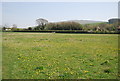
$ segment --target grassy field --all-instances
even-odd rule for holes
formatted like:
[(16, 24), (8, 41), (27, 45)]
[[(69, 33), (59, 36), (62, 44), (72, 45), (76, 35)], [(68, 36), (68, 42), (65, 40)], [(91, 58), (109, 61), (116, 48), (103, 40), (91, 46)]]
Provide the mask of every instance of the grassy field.
[(66, 34), (46, 33), (12, 33), (8, 32), (10, 33), (3, 33), (3, 67), (3, 79), (58, 79), (62, 78), (69, 79), (115, 79), (117, 78), (118, 66), (118, 49), (118, 39), (118, 35), (116, 34)]

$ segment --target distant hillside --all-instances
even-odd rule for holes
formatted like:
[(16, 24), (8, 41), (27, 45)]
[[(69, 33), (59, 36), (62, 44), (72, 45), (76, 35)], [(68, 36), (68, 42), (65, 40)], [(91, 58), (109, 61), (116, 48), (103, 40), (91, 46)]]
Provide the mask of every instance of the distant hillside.
[(89, 24), (98, 23), (102, 23), (104, 21), (99, 21), (87, 20), (70, 20), (68, 21), (76, 22), (82, 24)]

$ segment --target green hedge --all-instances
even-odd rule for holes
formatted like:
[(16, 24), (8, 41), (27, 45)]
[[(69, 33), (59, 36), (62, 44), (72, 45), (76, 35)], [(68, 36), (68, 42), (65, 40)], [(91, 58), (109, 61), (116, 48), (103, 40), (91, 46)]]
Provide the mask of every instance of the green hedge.
[(91, 34), (119, 34), (120, 32), (119, 30), (118, 32), (112, 31), (108, 31), (110, 32), (106, 31), (95, 31), (89, 32), (91, 31), (78, 30), (18, 30), (14, 31), (10, 30), (8, 31), (2, 31), (5, 32), (33, 32), (46, 33), (84, 33), (88, 34), (86, 33)]

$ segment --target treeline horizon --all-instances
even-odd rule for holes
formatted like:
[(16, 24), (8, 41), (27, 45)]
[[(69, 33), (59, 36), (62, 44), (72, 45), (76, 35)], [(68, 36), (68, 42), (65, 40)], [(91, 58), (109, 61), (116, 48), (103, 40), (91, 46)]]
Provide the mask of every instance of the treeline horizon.
[[(8, 28), (4, 27), (3, 26), (2, 31), (28, 31), (26, 30), (30, 31), (34, 31), (49, 30), (79, 30), (91, 32), (89, 31), (93, 32), (95, 31), (102, 32), (112, 32), (110, 31), (114, 32), (118, 32), (120, 29), (120, 22), (115, 22), (111, 24), (112, 23), (106, 22), (99, 23), (87, 24), (79, 24), (81, 23), (71, 21), (67, 22), (60, 22), (54, 23), (56, 22), (51, 23), (50, 21), (50, 23), (45, 19), (39, 18), (41, 19), (37, 19), (36, 21), (38, 25), (34, 27), (30, 27), (22, 29), (20, 28), (16, 28), (18, 27), (14, 24), (12, 28)], [(5, 30), (8, 29), (10, 30)]]

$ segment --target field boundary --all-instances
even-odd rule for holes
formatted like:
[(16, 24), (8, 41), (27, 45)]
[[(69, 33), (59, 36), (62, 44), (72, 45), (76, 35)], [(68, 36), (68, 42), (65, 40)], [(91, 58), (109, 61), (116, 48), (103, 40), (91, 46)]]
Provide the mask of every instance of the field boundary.
[(33, 31), (29, 30), (19, 30), (17, 31), (2, 31), (5, 32), (32, 32), (37, 33), (35, 32), (40, 33), (69, 33), (67, 34), (71, 33), (78, 34), (76, 33), (81, 34), (120, 34), (120, 31), (115, 32), (111, 31), (107, 32), (108, 31), (90, 31), (76, 30), (38, 30), (40, 31), (36, 30), (31, 30)]

